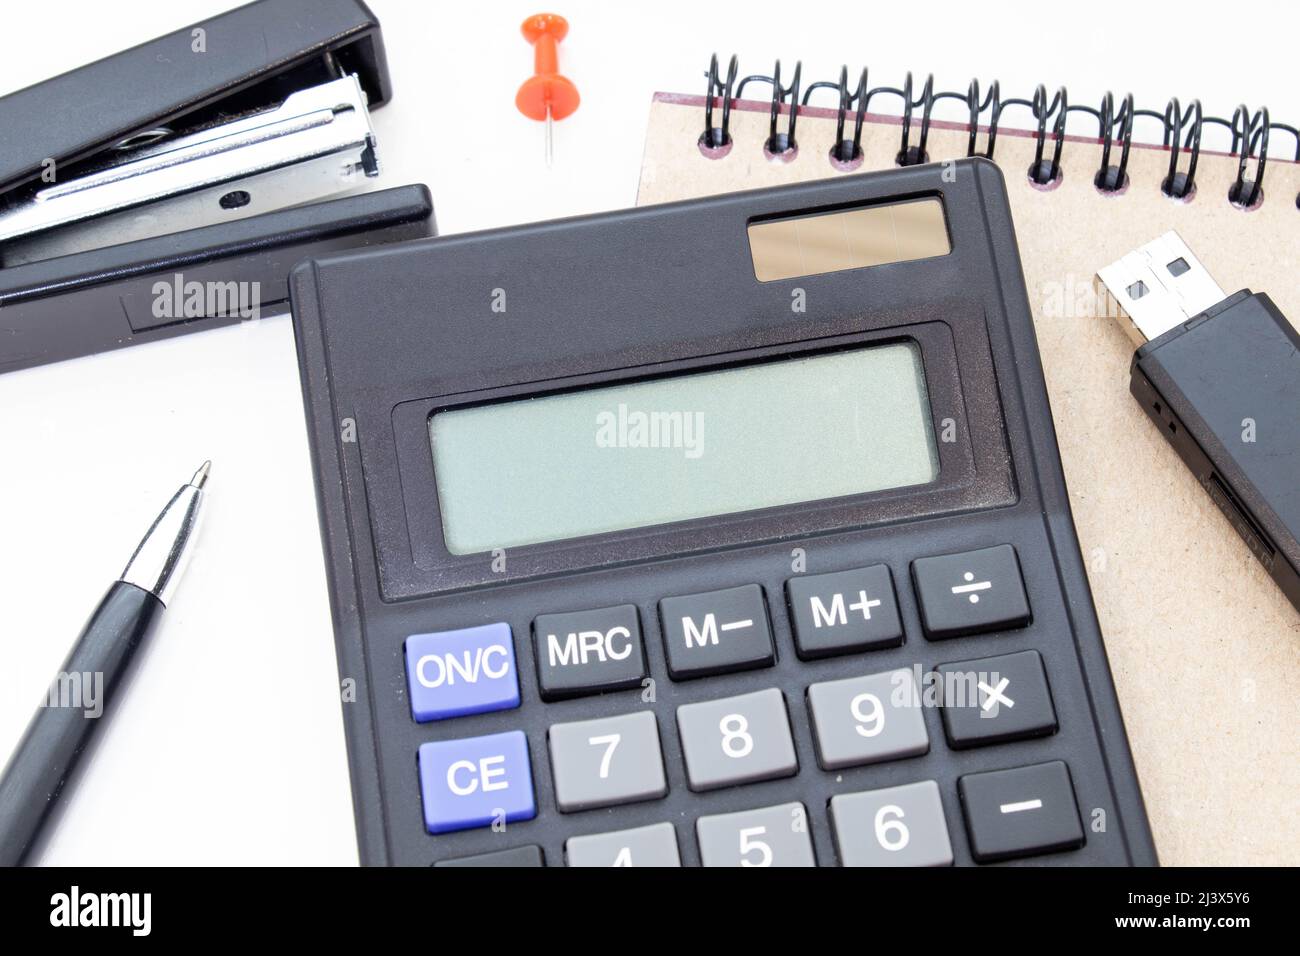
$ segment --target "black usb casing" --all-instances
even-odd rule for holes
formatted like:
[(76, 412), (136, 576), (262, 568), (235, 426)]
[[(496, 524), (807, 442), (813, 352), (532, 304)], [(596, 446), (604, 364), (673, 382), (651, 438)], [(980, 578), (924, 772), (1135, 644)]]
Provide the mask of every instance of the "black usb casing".
[(1136, 351), (1131, 367), (1130, 391), (1291, 602), (1300, 607), (1300, 336), (1266, 294), (1241, 290), (1202, 313), (1151, 340)]

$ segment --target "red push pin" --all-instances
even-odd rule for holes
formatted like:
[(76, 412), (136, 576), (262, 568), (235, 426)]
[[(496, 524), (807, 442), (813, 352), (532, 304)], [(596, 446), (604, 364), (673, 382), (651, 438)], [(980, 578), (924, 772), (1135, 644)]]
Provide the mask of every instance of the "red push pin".
[(553, 158), (553, 121), (562, 120), (577, 110), (580, 100), (578, 90), (570, 80), (558, 72), (558, 44), (568, 33), (568, 23), (561, 15), (544, 13), (531, 16), (522, 23), (521, 30), (525, 38), (535, 49), (534, 75), (522, 84), (516, 96), (516, 107), (528, 118), (546, 123), (546, 161), (549, 168)]

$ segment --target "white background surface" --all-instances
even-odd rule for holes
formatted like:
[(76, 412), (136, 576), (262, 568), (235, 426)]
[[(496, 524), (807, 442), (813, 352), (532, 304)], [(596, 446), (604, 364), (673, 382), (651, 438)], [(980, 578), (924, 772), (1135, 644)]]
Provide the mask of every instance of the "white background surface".
[[(356, 857), (334, 652), (290, 322), (281, 317), (0, 377), (0, 755), (8, 753), (92, 608), (162, 504), (205, 457), (214, 461), (206, 519), (193, 564), (43, 859), (63, 864), (348, 864)], [(533, 63), (517, 25), (537, 8), (532, 2), (441, 4), (412, 0), (372, 0), (385, 32), (395, 101), (373, 114), (385, 170), (377, 186), (428, 182), (442, 234), (632, 205), (634, 201), (647, 108), (654, 90), (700, 93), (710, 52), (741, 54), (741, 75), (770, 71), (772, 58), (803, 59), (805, 82), (870, 65), (873, 83), (899, 84), (905, 71), (934, 71), (941, 89), (1001, 78), (1004, 97), (1028, 95), (1036, 83), (1069, 85), (1072, 102), (1097, 102), (1105, 90), (1132, 91), (1143, 106), (1200, 96), (1209, 112), (1227, 116), (1238, 102), (1269, 105), (1276, 120), (1300, 122), (1295, 4), (1261, 2), (1244, 11), (1226, 4), (964, 3), (563, 3), (572, 30), (561, 50), (561, 67), (584, 97), (578, 114), (556, 127), (555, 167), (544, 167), (541, 128), (516, 114), (512, 97)], [(0, 42), (0, 95), (234, 6), (222, 0), (80, 2), (6, 4)]]

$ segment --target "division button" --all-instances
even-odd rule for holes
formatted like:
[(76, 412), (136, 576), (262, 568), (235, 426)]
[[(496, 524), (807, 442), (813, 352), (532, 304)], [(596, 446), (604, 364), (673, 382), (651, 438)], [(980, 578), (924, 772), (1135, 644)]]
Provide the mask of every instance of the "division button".
[(1009, 544), (979, 550), (916, 560), (912, 562), (912, 574), (919, 601), (923, 626), (927, 638), (938, 639), (1025, 626), (1030, 620), (1030, 610), (1015, 549)]

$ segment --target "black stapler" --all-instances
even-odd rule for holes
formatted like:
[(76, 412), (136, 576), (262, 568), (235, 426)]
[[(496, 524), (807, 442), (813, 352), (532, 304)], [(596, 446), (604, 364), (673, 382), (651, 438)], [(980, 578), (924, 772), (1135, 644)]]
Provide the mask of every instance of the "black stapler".
[(0, 373), (233, 323), (250, 316), (251, 297), (260, 317), (288, 311), (287, 275), (296, 262), (323, 253), (431, 235), (435, 229), (428, 188), (412, 185), (330, 199), (323, 198), (364, 184), (380, 170), (380, 156), (368, 113), (392, 96), (379, 22), (361, 0), (260, 0), (0, 98)]

